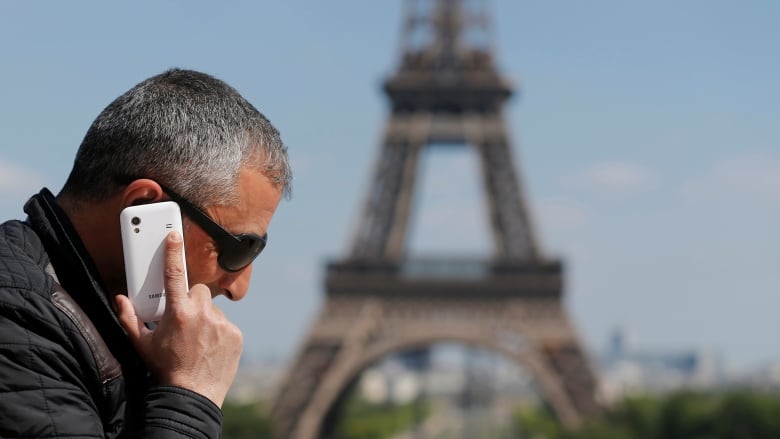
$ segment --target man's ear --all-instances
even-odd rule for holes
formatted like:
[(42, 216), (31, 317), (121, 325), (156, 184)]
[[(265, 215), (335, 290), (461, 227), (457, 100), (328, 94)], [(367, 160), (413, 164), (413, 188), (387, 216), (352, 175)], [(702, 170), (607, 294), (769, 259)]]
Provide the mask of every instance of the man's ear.
[(122, 192), (121, 197), (121, 208), (137, 205), (147, 204), (162, 201), (168, 198), (159, 184), (153, 180), (149, 179), (137, 179), (128, 184)]

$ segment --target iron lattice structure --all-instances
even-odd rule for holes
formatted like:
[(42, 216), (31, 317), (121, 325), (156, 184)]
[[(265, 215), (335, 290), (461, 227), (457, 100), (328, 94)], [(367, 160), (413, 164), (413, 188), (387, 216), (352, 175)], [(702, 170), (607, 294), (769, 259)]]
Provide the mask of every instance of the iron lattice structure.
[[(321, 437), (329, 411), (365, 368), (389, 354), (445, 341), (456, 341), (499, 351), (531, 373), (540, 392), (564, 424), (576, 424), (582, 415), (598, 412), (595, 378), (574, 328), (562, 305), (563, 279), (561, 262), (543, 258), (540, 253), (513, 159), (503, 109), (514, 88), (501, 76), (494, 64), (489, 35), (490, 27), (484, 3), (456, 0), (407, 1), (400, 67), (383, 85), (392, 106), (364, 208), (346, 259), (328, 264), (325, 284), (327, 299), (279, 389), (272, 411), (278, 437), (301, 439)], [(483, 261), (448, 260), (411, 261), (404, 255), (419, 158), (424, 149), (437, 143), (460, 144), (474, 147), (480, 160), (494, 243), (494, 258)]]

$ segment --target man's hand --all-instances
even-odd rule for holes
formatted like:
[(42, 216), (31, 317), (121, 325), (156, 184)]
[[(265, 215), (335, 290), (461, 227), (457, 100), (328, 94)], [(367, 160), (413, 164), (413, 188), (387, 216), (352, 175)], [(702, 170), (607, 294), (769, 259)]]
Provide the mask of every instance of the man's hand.
[(132, 342), (154, 377), (162, 384), (179, 386), (196, 392), (208, 398), (220, 408), (235, 377), (242, 349), (242, 335), (239, 329), (227, 319), (223, 312), (213, 304), (209, 288), (202, 284), (194, 285), (188, 294), (186, 287), (185, 274), (181, 256), (182, 240), (178, 233), (170, 232), (165, 243), (165, 295), (166, 305), (164, 313), (154, 330), (147, 329), (137, 317), (129, 299), (121, 294), (116, 296), (120, 322), (128, 333)]

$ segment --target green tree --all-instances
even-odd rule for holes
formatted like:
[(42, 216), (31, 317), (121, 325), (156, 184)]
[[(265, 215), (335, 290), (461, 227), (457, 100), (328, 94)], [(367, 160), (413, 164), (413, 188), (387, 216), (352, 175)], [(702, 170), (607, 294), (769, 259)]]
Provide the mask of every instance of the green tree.
[(429, 406), (418, 401), (400, 405), (388, 404), (371, 404), (358, 397), (353, 397), (348, 400), (335, 427), (335, 437), (342, 439), (384, 439), (409, 429), (413, 427), (427, 417), (430, 412)]
[(240, 404), (226, 401), (223, 405), (222, 409), (223, 415), (223, 427), (221, 439), (270, 439), (272, 436), (271, 423), (265, 405), (260, 402), (255, 402), (244, 404)]
[(585, 420), (577, 429), (567, 430), (559, 424), (549, 409), (542, 407), (521, 410), (516, 417), (517, 428), (525, 437), (551, 439), (625, 439), (634, 438), (655, 439), (747, 439), (780, 438), (780, 395), (761, 392), (737, 391), (722, 393), (710, 393), (683, 391), (663, 397), (644, 396), (628, 398), (608, 410), (600, 416)]

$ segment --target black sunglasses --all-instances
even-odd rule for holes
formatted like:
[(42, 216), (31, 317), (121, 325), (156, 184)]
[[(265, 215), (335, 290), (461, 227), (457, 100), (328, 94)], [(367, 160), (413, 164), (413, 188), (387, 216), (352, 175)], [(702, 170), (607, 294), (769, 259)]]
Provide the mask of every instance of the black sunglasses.
[(249, 265), (263, 250), (267, 243), (267, 233), (262, 236), (250, 233), (234, 235), (226, 230), (213, 220), (204, 212), (186, 199), (164, 186), (160, 185), (164, 192), (174, 201), (178, 204), (183, 212), (203, 229), (214, 241), (218, 248), (218, 256), (217, 260), (221, 268), (229, 272), (237, 272)]

